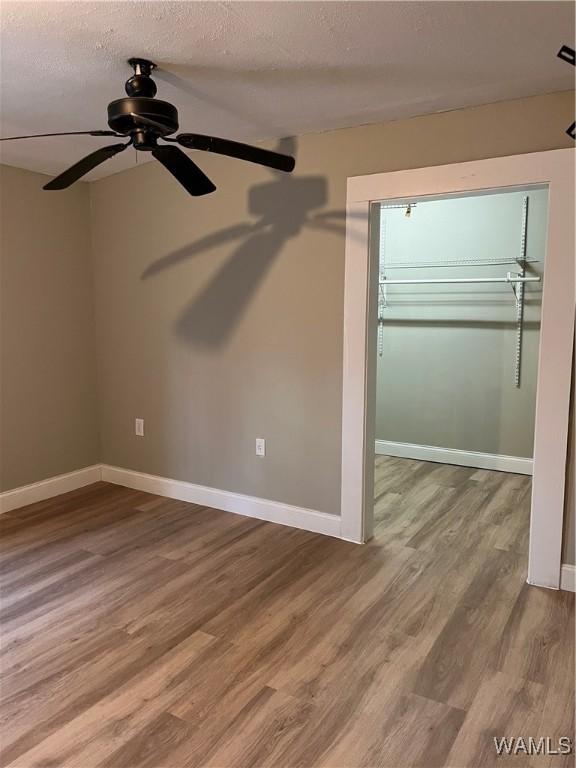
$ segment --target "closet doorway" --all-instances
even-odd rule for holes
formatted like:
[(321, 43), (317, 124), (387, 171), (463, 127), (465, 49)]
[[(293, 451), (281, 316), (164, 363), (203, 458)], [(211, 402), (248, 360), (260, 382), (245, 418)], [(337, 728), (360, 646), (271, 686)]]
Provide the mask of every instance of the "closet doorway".
[[(556, 151), (349, 179), (346, 264), (342, 492), (342, 533), (346, 538), (366, 542), (376, 529), (379, 538), (429, 540), (429, 547), (450, 543), (451, 537), (493, 535), (495, 522), (509, 545), (530, 550), (528, 582), (558, 589), (559, 582), (574, 305), (573, 223), (574, 187), (570, 171), (574, 150)], [(486, 526), (466, 526), (463, 514), (485, 520)]]
[(548, 189), (536, 187), (372, 203), (370, 218), (378, 255), (377, 345), (375, 435), (374, 537), (414, 549), (434, 550), (472, 540), (489, 539), (488, 546), (527, 552), (529, 523), (541, 299), (545, 256)]

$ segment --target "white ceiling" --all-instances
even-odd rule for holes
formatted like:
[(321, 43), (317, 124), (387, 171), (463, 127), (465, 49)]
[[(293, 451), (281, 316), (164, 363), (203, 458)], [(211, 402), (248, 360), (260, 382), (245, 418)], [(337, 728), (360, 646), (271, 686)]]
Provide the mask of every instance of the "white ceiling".
[[(123, 85), (131, 72), (125, 61), (133, 55), (157, 61), (158, 97), (174, 103), (179, 109), (181, 130), (219, 135), (246, 141), (326, 130), (572, 88), (574, 69), (555, 55), (563, 43), (572, 44), (575, 6), (570, 2), (321, 2), (116, 2), (36, 2), (2, 2), (1, 61), (2, 109), (0, 135), (106, 128), (106, 103), (125, 95)], [(0, 145), (2, 163), (55, 174), (110, 139), (87, 137), (20, 140)], [(104, 164), (88, 178), (99, 178), (134, 165), (136, 152), (129, 151)], [(139, 152), (140, 163), (150, 157)]]

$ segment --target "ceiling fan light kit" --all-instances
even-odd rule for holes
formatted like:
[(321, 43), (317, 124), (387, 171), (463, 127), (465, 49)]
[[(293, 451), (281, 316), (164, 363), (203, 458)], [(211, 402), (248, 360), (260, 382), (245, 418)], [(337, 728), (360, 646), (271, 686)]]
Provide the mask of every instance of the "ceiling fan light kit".
[(102, 147), (79, 161), (44, 186), (45, 191), (65, 189), (99, 165), (130, 146), (139, 151), (147, 151), (167, 169), (192, 196), (204, 195), (214, 191), (216, 187), (197, 165), (178, 146), (159, 144), (159, 141), (171, 142), (189, 149), (212, 152), (263, 165), (281, 171), (290, 172), (294, 169), (295, 161), (293, 157), (234, 141), (198, 134), (185, 133), (171, 137), (179, 128), (177, 109), (174, 105), (155, 98), (158, 89), (151, 75), (156, 66), (153, 62), (139, 58), (131, 58), (128, 62), (135, 72), (125, 83), (126, 97), (112, 101), (107, 107), (109, 130), (82, 131), (11, 137), (0, 139), (4, 141), (53, 136), (78, 135), (109, 136), (130, 139), (125, 143), (119, 143)]

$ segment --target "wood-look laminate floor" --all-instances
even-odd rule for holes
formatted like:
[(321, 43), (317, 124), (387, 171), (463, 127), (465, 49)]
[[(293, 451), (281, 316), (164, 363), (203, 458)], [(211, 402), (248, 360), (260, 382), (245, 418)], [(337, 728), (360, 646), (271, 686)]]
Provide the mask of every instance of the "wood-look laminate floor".
[(527, 477), (397, 459), (377, 458), (375, 539), (366, 547), (100, 483), (2, 516), (2, 730), (3, 766), (87, 768), (237, 768), (267, 766), (272, 768), (439, 767), (573, 765), (574, 757), (496, 757), (492, 737), (557, 737), (573, 735), (574, 596), (531, 587), (525, 584), (530, 481)]

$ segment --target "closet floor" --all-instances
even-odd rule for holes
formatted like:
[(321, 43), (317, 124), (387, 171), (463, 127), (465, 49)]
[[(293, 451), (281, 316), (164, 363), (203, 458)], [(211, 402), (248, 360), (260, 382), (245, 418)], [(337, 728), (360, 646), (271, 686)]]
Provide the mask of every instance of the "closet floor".
[(573, 735), (574, 596), (525, 585), (530, 480), (521, 476), (381, 457), (376, 461), (376, 521), (374, 541), (363, 546), (101, 483), (0, 516), (3, 540), (0, 562), (3, 619), (2, 766), (83, 768), (302, 767), (461, 768), (504, 765), (574, 765), (571, 756), (497, 758), (492, 737), (556, 738)]

